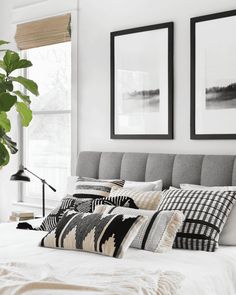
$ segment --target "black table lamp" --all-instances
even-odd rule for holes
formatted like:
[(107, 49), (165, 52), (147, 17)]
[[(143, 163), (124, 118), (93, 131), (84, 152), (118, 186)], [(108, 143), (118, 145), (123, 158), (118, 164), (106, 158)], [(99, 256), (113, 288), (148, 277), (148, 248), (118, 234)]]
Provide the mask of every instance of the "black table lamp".
[(55, 192), (56, 192), (56, 189), (47, 183), (46, 180), (41, 178), (37, 175), (32, 172), (22, 165), (20, 165), (19, 169), (16, 174), (13, 174), (10, 179), (12, 181), (29, 182), (30, 182), (30, 178), (23, 172), (26, 171), (28, 172), (37, 178), (42, 182), (42, 210), (43, 218), (45, 215), (45, 185), (46, 185), (52, 190)]

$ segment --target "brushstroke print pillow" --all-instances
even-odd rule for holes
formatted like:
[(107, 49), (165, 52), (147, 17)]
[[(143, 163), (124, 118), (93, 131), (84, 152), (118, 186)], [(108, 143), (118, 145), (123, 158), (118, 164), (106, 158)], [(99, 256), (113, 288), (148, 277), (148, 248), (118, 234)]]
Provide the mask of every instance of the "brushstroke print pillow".
[(70, 250), (79, 250), (101, 254), (117, 258), (122, 258), (124, 254), (129, 247), (142, 225), (146, 219), (144, 216), (128, 216), (121, 214), (120, 215), (106, 214), (86, 213), (84, 214), (73, 211), (67, 211), (55, 229), (50, 232), (41, 240), (41, 247), (60, 248)]

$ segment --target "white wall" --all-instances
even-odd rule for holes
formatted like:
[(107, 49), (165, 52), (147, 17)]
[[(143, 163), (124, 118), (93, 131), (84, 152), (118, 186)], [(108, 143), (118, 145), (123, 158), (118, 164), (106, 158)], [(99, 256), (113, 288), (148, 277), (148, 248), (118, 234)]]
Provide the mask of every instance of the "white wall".
[[(196, 16), (228, 10), (236, 8), (235, 0), (181, 0), (175, 1), (169, 0), (80, 0), (78, 33), (79, 39), (79, 136), (79, 150), (121, 151), (156, 152), (189, 153), (230, 154), (236, 154), (236, 140), (190, 140), (190, 23), (190, 18)], [(110, 140), (110, 133), (110, 54), (109, 33), (112, 31), (159, 23), (173, 21), (175, 25), (174, 61), (174, 80), (175, 84), (174, 97), (174, 140)]]

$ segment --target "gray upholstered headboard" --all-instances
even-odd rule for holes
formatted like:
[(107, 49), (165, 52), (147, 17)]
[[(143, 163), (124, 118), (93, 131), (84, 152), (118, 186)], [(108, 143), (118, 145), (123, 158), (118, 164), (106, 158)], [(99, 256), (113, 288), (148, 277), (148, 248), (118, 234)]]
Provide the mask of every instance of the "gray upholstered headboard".
[(236, 156), (226, 155), (196, 155), (145, 153), (131, 153), (109, 152), (91, 152), (85, 151), (80, 153), (77, 165), (77, 175), (85, 177), (89, 177), (105, 179), (110, 179), (119, 178), (127, 180), (142, 181), (152, 181), (162, 179), (165, 189), (171, 185), (178, 187), (180, 183), (184, 183), (199, 184), (209, 186), (223, 185), (228, 186), (232, 185), (236, 186)]

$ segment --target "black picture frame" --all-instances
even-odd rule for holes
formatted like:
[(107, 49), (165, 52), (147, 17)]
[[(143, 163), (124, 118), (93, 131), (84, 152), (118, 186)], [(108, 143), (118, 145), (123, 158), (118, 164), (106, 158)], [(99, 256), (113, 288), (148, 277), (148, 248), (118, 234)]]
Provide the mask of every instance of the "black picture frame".
[[(174, 24), (175, 23), (171, 22), (164, 23), (134, 28), (116, 31), (110, 33), (110, 92), (111, 90), (110, 97), (110, 138), (113, 139), (173, 139), (173, 107), (174, 75), (174, 67), (173, 63), (174, 57)], [(115, 76), (115, 47), (116, 37), (124, 35), (132, 34), (142, 32), (154, 30), (159, 30), (162, 29), (168, 29), (168, 84), (168, 133), (164, 134), (116, 134), (115, 131)]]
[[(190, 109), (190, 138), (193, 140), (212, 140), (219, 139), (223, 140), (228, 139), (236, 139), (236, 134), (229, 133), (229, 134), (226, 133), (202, 134), (196, 132), (196, 100), (198, 99), (196, 96), (196, 43), (197, 45), (196, 36), (196, 27), (198, 23), (225, 18), (235, 16), (236, 18), (236, 10), (227, 11), (196, 17), (190, 18), (190, 36), (191, 42), (190, 49), (191, 53), (190, 54), (190, 70), (191, 76), (190, 81), (191, 87), (190, 94), (191, 98)], [(231, 32), (234, 32), (233, 28)]]

